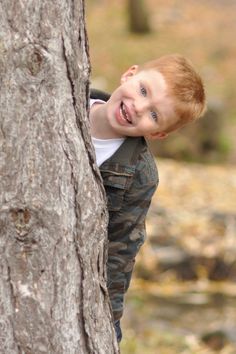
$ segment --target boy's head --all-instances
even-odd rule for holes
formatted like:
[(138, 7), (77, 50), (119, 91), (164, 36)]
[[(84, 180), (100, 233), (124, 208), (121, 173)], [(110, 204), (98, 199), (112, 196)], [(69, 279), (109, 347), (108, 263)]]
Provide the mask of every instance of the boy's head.
[(202, 80), (198, 73), (197, 73), (188, 59), (178, 54), (174, 54), (170, 55), (166, 55), (159, 58), (145, 63), (139, 67), (137, 72), (151, 70), (156, 70), (163, 75), (164, 78), (167, 85), (167, 91), (172, 100), (174, 106), (174, 110), (178, 118), (176, 122), (172, 124), (166, 129), (166, 133), (172, 132), (188, 123), (196, 120), (204, 114), (206, 107), (206, 101), (204, 88)]
[(127, 70), (121, 77), (121, 84), (112, 94), (106, 106), (106, 113), (110, 136), (116, 137), (125, 136), (144, 136), (150, 139), (163, 138), (169, 133), (192, 121), (196, 120), (204, 113), (205, 107), (205, 96), (203, 84), (201, 79), (194, 69), (190, 62), (180, 55), (167, 55), (153, 61), (148, 62), (140, 66), (134, 65)]

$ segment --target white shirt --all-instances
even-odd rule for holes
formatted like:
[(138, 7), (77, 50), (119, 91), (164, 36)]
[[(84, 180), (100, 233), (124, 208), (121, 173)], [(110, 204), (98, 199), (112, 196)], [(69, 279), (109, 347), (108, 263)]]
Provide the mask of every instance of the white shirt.
[[(92, 142), (94, 146), (95, 150), (96, 158), (97, 165), (100, 166), (100, 165), (114, 154), (122, 144), (124, 142), (125, 138), (105, 139), (99, 139), (92, 137)], [(97, 99), (90, 99), (90, 109), (95, 102), (105, 103), (104, 101)]]

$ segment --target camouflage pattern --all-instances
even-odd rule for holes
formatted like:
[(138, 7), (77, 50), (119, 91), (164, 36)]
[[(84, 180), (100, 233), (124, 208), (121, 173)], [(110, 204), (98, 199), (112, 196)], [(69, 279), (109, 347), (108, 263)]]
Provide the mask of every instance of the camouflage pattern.
[(106, 191), (109, 215), (108, 238), (109, 239), (107, 268), (108, 288), (115, 322), (121, 318), (123, 311), (124, 296), (129, 287), (130, 282), (136, 255), (144, 241), (145, 237), (145, 218), (154, 192), (158, 184), (158, 175), (155, 162), (144, 138), (134, 138), (128, 137), (114, 155), (103, 163), (100, 167), (100, 169)]

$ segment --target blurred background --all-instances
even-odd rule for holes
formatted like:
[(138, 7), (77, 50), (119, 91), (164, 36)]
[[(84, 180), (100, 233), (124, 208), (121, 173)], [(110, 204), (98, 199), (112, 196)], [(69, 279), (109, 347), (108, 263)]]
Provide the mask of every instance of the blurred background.
[(121, 346), (122, 354), (223, 353), (227, 354), (236, 353), (236, 202), (236, 138), (236, 82), (235, 58), (236, 54), (235, 36), (236, 28), (236, 1), (230, 0), (177, 0), (86, 0), (86, 22), (88, 34), (91, 65), (91, 86), (111, 93), (119, 84), (121, 74), (129, 67), (168, 53), (180, 53), (189, 58), (202, 76), (205, 83), (208, 102), (208, 111), (200, 121), (172, 134), (166, 139), (151, 145), (151, 149), (156, 157), (160, 178), (160, 183), (152, 203), (147, 222), (147, 240), (141, 251), (137, 261), (135, 274), (126, 302), (126, 309), (122, 324), (124, 331), (124, 339)]

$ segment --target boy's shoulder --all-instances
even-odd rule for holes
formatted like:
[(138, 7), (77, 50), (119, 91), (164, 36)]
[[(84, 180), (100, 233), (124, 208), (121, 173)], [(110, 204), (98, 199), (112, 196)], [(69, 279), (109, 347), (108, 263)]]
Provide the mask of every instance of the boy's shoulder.
[[(119, 149), (115, 153), (112, 157), (105, 161), (100, 167), (102, 174), (106, 173), (108, 171), (113, 175), (118, 176), (122, 176), (126, 179), (131, 177), (131, 180), (135, 179), (137, 183), (144, 184), (154, 184), (158, 183), (158, 173), (156, 165), (155, 159), (149, 148), (147, 143), (143, 137), (127, 137)], [(111, 175), (108, 179), (112, 180)]]
[(97, 99), (102, 100), (106, 102), (110, 98), (110, 94), (104, 91), (92, 88), (90, 90), (90, 98), (93, 99)]

